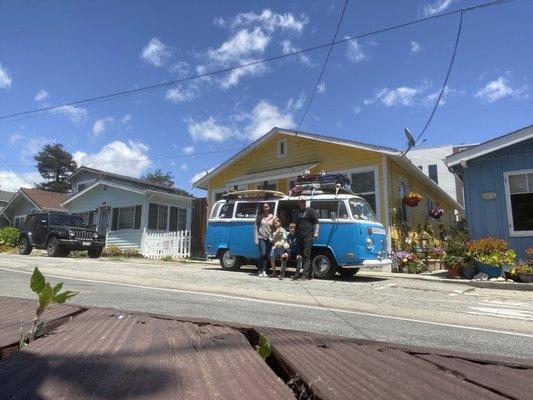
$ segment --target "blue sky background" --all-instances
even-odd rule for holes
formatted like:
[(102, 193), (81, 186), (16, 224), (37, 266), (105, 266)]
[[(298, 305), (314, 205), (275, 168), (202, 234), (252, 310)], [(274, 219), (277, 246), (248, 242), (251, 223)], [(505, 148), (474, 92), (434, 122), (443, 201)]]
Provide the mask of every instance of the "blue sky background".
[[(344, 1), (235, 1), (231, 2), (209, 1), (184, 2), (166, 1), (0, 1), (0, 115), (4, 115), (157, 83), (331, 41)], [(302, 115), (328, 49), (324, 49), (234, 73), (199, 80), (183, 85), (74, 108), (61, 109), (35, 117), (0, 122), (0, 188), (6, 190), (40, 181), (31, 157), (47, 143), (60, 142), (82, 163), (101, 169), (137, 176), (155, 168), (172, 171), (178, 186), (190, 191), (192, 179), (205, 168), (211, 169), (275, 126), (295, 128)], [(459, 15), (454, 15), (334, 47), (322, 84), (301, 130), (400, 148), (404, 147), (403, 127), (417, 134), (426, 122), (448, 66), (457, 29)], [(446, 94), (427, 134), (427, 146), (479, 142), (504, 134), (532, 123), (533, 0), (518, 0), (513, 3), (465, 13), (461, 42)], [(481, 1), (454, 0), (350, 1), (338, 36), (355, 35), (436, 13), (473, 5)]]

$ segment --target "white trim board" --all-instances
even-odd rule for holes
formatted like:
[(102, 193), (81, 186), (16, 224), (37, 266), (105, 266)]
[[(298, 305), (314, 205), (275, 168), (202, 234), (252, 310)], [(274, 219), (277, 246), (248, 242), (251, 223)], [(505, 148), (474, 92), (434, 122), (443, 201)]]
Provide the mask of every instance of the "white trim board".
[(508, 220), (509, 236), (512, 237), (533, 237), (533, 230), (525, 231), (515, 231), (512, 210), (511, 200), (511, 196), (509, 182), (509, 176), (514, 175), (533, 173), (533, 169), (527, 170), (507, 171), (503, 173), (504, 180), (505, 194), (507, 216)]

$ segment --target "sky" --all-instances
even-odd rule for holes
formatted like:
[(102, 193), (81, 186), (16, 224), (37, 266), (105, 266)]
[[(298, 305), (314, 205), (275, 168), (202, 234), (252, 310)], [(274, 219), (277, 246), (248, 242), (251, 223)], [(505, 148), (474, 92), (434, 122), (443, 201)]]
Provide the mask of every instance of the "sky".
[[(152, 85), (331, 42), (345, 1), (205, 1), (187, 2), (165, 1), (74, 1), (0, 0), (0, 116)], [(192, 189), (191, 183), (276, 126), (295, 129), (301, 120), (327, 54), (326, 48), (255, 66), (142, 93), (94, 103), (58, 108), (46, 113), (0, 120), (0, 190), (13, 190), (42, 181), (32, 157), (47, 143), (61, 143), (80, 164), (136, 177), (158, 168), (173, 173), (177, 186), (202, 197), (206, 192)], [(300, 130), (401, 149), (405, 148), (404, 127), (418, 135), (426, 122), (443, 83), (457, 33), (459, 16), (452, 15), (334, 46), (322, 80)], [(446, 91), (427, 133), (425, 146), (482, 142), (533, 123), (533, 23), (533, 0), (517, 0), (511, 3), (465, 13), (460, 43)], [(483, 2), (463, 0), (382, 0), (370, 1), (349, 1), (337, 38), (355, 35)]]

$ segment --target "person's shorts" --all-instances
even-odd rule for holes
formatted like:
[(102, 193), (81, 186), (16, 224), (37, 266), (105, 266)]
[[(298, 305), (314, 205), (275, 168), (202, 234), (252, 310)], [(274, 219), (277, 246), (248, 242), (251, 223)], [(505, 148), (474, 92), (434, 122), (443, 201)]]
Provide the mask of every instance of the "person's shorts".
[(282, 246), (282, 248), (277, 248), (273, 246), (271, 252), (270, 257), (276, 257), (274, 258), (280, 257), (286, 252), (286, 248), (285, 250)]

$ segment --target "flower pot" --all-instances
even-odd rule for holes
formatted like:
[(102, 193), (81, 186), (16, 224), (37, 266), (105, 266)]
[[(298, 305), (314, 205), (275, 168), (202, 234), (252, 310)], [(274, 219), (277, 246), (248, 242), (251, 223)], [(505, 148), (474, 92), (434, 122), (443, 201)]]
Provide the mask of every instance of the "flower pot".
[(447, 271), (448, 275), (452, 278), (457, 278), (461, 277), (461, 269), (460, 267), (458, 268), (451, 268), (447, 269)]
[(521, 282), (524, 283), (532, 283), (533, 281), (533, 273), (519, 273), (518, 276)]
[(488, 278), (497, 278), (501, 276), (502, 276), (502, 266), (494, 266), (489, 264), (485, 264), (480, 262), (476, 260), (476, 266), (480, 272), (487, 274)]
[(473, 278), (475, 274), (475, 268), (472, 266), (466, 266), (461, 269), (461, 276), (466, 279), (470, 280), (473, 279)]

